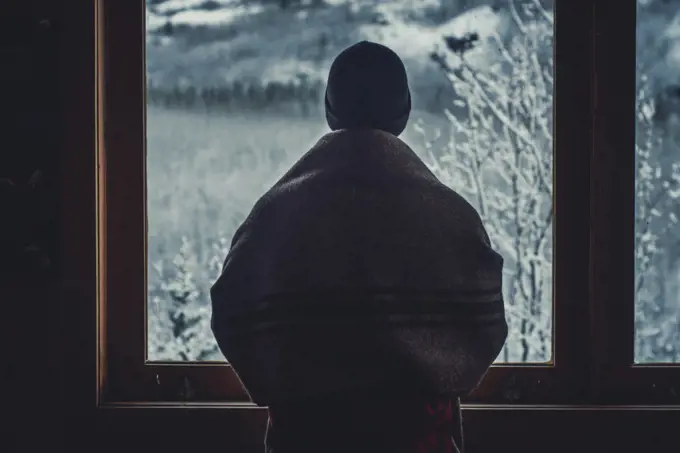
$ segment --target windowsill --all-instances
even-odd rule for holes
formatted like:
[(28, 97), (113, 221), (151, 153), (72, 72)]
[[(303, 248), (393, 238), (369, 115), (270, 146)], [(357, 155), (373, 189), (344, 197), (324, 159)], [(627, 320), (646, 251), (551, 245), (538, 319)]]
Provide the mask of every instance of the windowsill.
[[(594, 405), (521, 405), (467, 404), (463, 403), (461, 406), (463, 410), (480, 411), (510, 411), (521, 412), (532, 411), (537, 412), (566, 411), (579, 413), (592, 411), (609, 412), (629, 412), (642, 411), (661, 412), (676, 411), (680, 416), (680, 406), (676, 405), (659, 406), (655, 405), (618, 405), (612, 404)], [(96, 409), (100, 411), (117, 410), (165, 410), (169, 411), (186, 410), (209, 410), (216, 411), (239, 410), (265, 410), (266, 406), (258, 406), (253, 403), (241, 402), (190, 402), (186, 403), (138, 402), (126, 402), (124, 403), (103, 403)]]
[[(573, 451), (585, 452), (620, 451), (638, 451), (652, 452), (673, 451), (672, 445), (677, 444), (675, 427), (680, 416), (680, 407), (608, 406), (511, 406), (463, 405), (463, 412), (466, 452), (520, 451), (527, 453)], [(266, 410), (248, 403), (228, 404), (157, 404), (131, 403), (101, 407), (98, 413), (98, 434), (108, 442), (134, 438), (136, 443), (152, 445), (155, 451), (180, 451), (188, 445), (194, 451), (217, 446), (225, 451), (262, 452), (267, 415)], [(186, 445), (167, 433), (182, 433), (182, 438), (191, 439)]]

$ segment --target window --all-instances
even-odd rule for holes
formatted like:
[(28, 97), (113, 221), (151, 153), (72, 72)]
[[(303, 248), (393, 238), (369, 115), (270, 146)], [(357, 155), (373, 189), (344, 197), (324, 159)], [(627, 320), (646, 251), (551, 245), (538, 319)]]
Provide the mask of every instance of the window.
[[(613, 402), (669, 404), (678, 401), (677, 384), (680, 380), (680, 368), (662, 362), (671, 362), (672, 352), (677, 345), (677, 324), (673, 325), (672, 296), (670, 292), (662, 296), (656, 275), (668, 266), (673, 257), (673, 250), (665, 245), (673, 236), (663, 236), (673, 218), (673, 163), (667, 159), (673, 154), (672, 144), (667, 141), (668, 157), (662, 156), (658, 150), (669, 124), (650, 112), (661, 106), (655, 93), (667, 57), (660, 46), (649, 44), (653, 35), (662, 40), (671, 38), (668, 33), (676, 12), (668, 2), (625, 2), (617, 14), (616, 21), (606, 19), (611, 7), (603, 5), (595, 10), (595, 27), (600, 29), (600, 39), (596, 39), (594, 51), (596, 105), (594, 119), (594, 148), (591, 176), (592, 197), (591, 262), (591, 291), (593, 311), (593, 351), (594, 391), (604, 401)], [(665, 304), (669, 308), (656, 310)]]
[[(233, 234), (257, 200), (327, 130), (323, 109), (324, 84), (332, 59), (345, 47), (363, 38), (387, 44), (402, 55), (409, 70), (414, 106), (407, 130), (402, 135), (442, 181), (465, 196), (480, 211), (495, 247), (505, 257), (505, 293), (510, 334), (499, 363), (549, 363), (552, 359), (553, 194), (553, 21), (552, 1), (510, 3), (499, 11), (487, 6), (459, 9), (402, 1), (385, 2), (344, 0), (331, 2), (252, 2), (244, 4), (161, 1), (146, 2), (146, 63), (147, 67), (146, 156), (148, 239), (148, 359), (152, 361), (224, 361), (210, 330), (209, 288), (218, 277)], [(304, 34), (290, 23), (305, 25)]]
[[(675, 444), (675, 413), (666, 406), (678, 403), (677, 387), (680, 377), (672, 363), (635, 364), (635, 117), (635, 0), (554, 1), (555, 18), (554, 169), (553, 363), (502, 364), (492, 367), (481, 387), (465, 403), (466, 443), (469, 451), (518, 450), (541, 453), (547, 444), (560, 446), (555, 450), (586, 449), (584, 438), (594, 445), (605, 441), (610, 449), (652, 451)], [(97, 430), (109, 447), (129, 448), (130, 439), (167, 451), (221, 445), (233, 451), (261, 451), (266, 412), (253, 408), (227, 364), (210, 362), (147, 362), (145, 247), (145, 139), (144, 2), (98, 1), (96, 80), (91, 60), (94, 30), (89, 2), (66, 2), (63, 6), (64, 89), (68, 103), (64, 171), (68, 181), (62, 194), (64, 211), (63, 321), (66, 341), (54, 346), (73, 352), (78, 359), (67, 361), (63, 383), (70, 407), (85, 414), (81, 421), (95, 420)], [(99, 287), (97, 336), (98, 392), (96, 417), (92, 411), (95, 341), (94, 304), (88, 304), (96, 269)], [(98, 86), (97, 135), (99, 173), (94, 173), (92, 87)], [(98, 225), (98, 256), (92, 248), (95, 217)], [(98, 174), (97, 206), (91, 189)], [(636, 437), (620, 435), (635, 428)], [(620, 407), (638, 404), (664, 407)], [(181, 432), (182, 436), (168, 436), (167, 432)]]
[[(553, 118), (567, 122), (588, 118), (587, 73), (575, 71), (584, 59), (567, 46), (553, 48), (553, 38), (588, 43), (588, 34), (577, 36), (573, 28), (554, 26), (553, 1), (509, 2), (499, 9), (483, 5), (461, 12), (406, 2), (328, 2), (283, 6), (255, 2), (235, 7), (194, 2), (156, 1), (134, 6), (107, 6), (104, 13), (106, 90), (104, 94), (106, 185), (106, 301), (108, 312), (108, 392), (118, 400), (248, 401), (239, 381), (218, 352), (210, 331), (207, 289), (218, 274), (233, 232), (261, 193), (325, 131), (320, 103), (326, 72), (334, 55), (352, 42), (365, 38), (388, 44), (405, 58), (415, 102), (412, 120), (403, 137), (445, 183), (462, 193), (480, 210), (495, 246), (506, 257), (506, 297), (511, 334), (504, 350), (472, 402), (564, 402), (582, 398), (582, 385), (566, 386), (584, 379), (586, 350), (573, 320), (587, 311), (588, 208), (586, 186), (575, 186), (579, 164), (588, 160), (588, 125), (580, 135), (553, 128)], [(305, 24), (305, 32), (290, 28), (280, 34), (291, 21)], [(577, 18), (564, 8), (563, 23)], [(129, 31), (145, 29), (146, 35)]]
[[(538, 253), (508, 251), (510, 282), (522, 271), (523, 286), (537, 289), (535, 295), (509, 297), (509, 316), (515, 329), (506, 350), (468, 402), (497, 404), (666, 403), (679, 400), (671, 382), (680, 382), (676, 367), (634, 365), (635, 335), (635, 90), (635, 1), (621, 0), (615, 8), (606, 2), (554, 1), (537, 8), (534, 0), (502, 2), (500, 9), (519, 41), (506, 41), (512, 69), (523, 69), (522, 79), (494, 79), (493, 69), (481, 79), (476, 72), (453, 71), (460, 95), (469, 96), (463, 106), (446, 96), (445, 66), (457, 63), (451, 48), (473, 33), (469, 23), (483, 24), (481, 10), (492, 18), (501, 13), (490, 7), (480, 7), (476, 16), (449, 29), (442, 17), (451, 12), (423, 8), (422, 17), (405, 14), (398, 1), (394, 10), (366, 6), (358, 9), (331, 0), (299, 7), (288, 7), (268, 17), (275, 23), (281, 16), (300, 22), (298, 43), (308, 38), (309, 23), (333, 8), (344, 11), (341, 22), (371, 10), (369, 30), (387, 30), (403, 13), (413, 21), (443, 21), (433, 39), (420, 28), (416, 40), (405, 25), (397, 27), (403, 35), (384, 35), (385, 42), (417, 41), (425, 47), (439, 41), (440, 52), (423, 56), (443, 85), (421, 99), (423, 123), (411, 129), (406, 138), (443, 177), (457, 174), (452, 164), (436, 154), (444, 138), (433, 140), (435, 115), (425, 110), (450, 106), (466, 125), (466, 108), (476, 107), (477, 123), (499, 116), (493, 109), (500, 97), (494, 90), (508, 87), (531, 98), (532, 107), (505, 101), (521, 127), (506, 130), (503, 140), (524, 140), (529, 127), (537, 127), (522, 150), (526, 165), (517, 175), (524, 180), (522, 207), (529, 217), (520, 217), (546, 233)], [(247, 406), (248, 398), (228, 364), (220, 361), (208, 336), (193, 336), (192, 327), (206, 333), (207, 306), (187, 304), (177, 294), (196, 299), (192, 289), (202, 290), (212, 276), (177, 291), (167, 282), (187, 281), (193, 258), (208, 273), (212, 257), (223, 260), (229, 233), (280, 168), (296, 157), (323, 129), (287, 113), (279, 119), (283, 149), (276, 149), (262, 127), (276, 112), (236, 114), (227, 105), (264, 109), (272, 99), (314, 117), (320, 88), (309, 75), (258, 90), (234, 83), (221, 91), (213, 84), (238, 71), (267, 74), (251, 65), (261, 34), (275, 48), (283, 38), (263, 28), (242, 30), (234, 36), (222, 29), (185, 25), (196, 18), (254, 21), (264, 11), (243, 6), (238, 15), (219, 13), (218, 2), (178, 2), (149, 1), (148, 11), (143, 2), (104, 2), (101, 12), (101, 63), (100, 230), (103, 402), (226, 403)], [(273, 57), (272, 63), (286, 70), (323, 73), (325, 43), (320, 37), (309, 47), (291, 67)], [(173, 303), (176, 314), (186, 316), (179, 337), (202, 342), (199, 348), (167, 347), (170, 318), (160, 319)], [(487, 223), (498, 246), (503, 238), (517, 238), (510, 225), (488, 216)], [(474, 168), (476, 155), (461, 145), (443, 148)], [(244, 187), (215, 203), (217, 174), (230, 187)], [(410, 81), (426, 94), (431, 79), (412, 75)], [(228, 40), (241, 43), (234, 56), (221, 44)], [(227, 159), (213, 151), (217, 142), (225, 154), (232, 145), (236, 153)], [(253, 129), (252, 142), (234, 134), (246, 127)], [(212, 64), (213, 72), (201, 74), (199, 60)], [(497, 140), (494, 129), (481, 132), (482, 140)], [(214, 227), (192, 221), (197, 216), (206, 217)], [(514, 256), (524, 257), (527, 268), (515, 265)], [(247, 154), (251, 142), (264, 153)], [(226, 60), (242, 62), (220, 71)], [(449, 118), (440, 130), (457, 127)], [(145, 35), (145, 23), (158, 32)], [(205, 47), (205, 40), (219, 39), (218, 43)], [(536, 56), (540, 70), (529, 67)], [(488, 54), (494, 57), (499, 47), (490, 47)], [(459, 40), (443, 40), (457, 32)]]

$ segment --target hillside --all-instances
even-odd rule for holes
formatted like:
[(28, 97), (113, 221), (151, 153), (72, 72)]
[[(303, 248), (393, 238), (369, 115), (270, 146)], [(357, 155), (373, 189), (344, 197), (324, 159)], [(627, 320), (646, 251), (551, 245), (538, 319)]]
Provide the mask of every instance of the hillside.
[[(438, 111), (449, 102), (450, 84), (427, 55), (441, 47), (445, 36), (461, 37), (469, 33), (478, 33), (479, 39), (477, 47), (466, 56), (482, 70), (493, 60), (495, 47), (489, 37), (496, 35), (505, 40), (515, 31), (506, 0), (296, 0), (258, 0), (147, 0), (147, 60), (149, 81), (155, 86), (164, 89), (179, 87), (211, 88), (227, 86), (236, 81), (244, 83), (323, 83), (332, 58), (345, 47), (363, 39), (381, 42), (395, 49), (405, 61), (413, 87), (415, 107)], [(659, 111), (664, 115), (680, 112), (680, 18), (679, 0), (639, 0), (641, 10), (637, 40), (647, 59), (639, 61), (653, 81), (654, 91), (659, 99)], [(543, 4), (550, 8), (552, 1), (542, 0)], [(290, 3), (289, 7), (282, 9), (281, 3)]]
[(417, 108), (429, 106), (449, 89), (450, 83), (427, 55), (442, 46), (444, 36), (461, 36), (476, 32), (482, 45), (467, 54), (470, 61), (482, 67), (488, 64), (490, 49), (484, 46), (493, 34), (507, 34), (510, 21), (506, 14), (488, 5), (477, 6), (461, 14), (442, 12), (439, 8), (439, 0), (415, 1), (347, 1), (329, 0), (321, 5), (282, 9), (276, 5), (264, 6), (260, 4), (245, 6), (230, 1), (216, 2), (202, 2), (194, 0), (168, 0), (148, 6), (147, 68), (149, 80), (155, 87), (221, 87), (235, 82), (284, 83), (324, 83), (331, 60), (344, 48), (363, 39), (385, 43), (402, 56), (409, 72)]

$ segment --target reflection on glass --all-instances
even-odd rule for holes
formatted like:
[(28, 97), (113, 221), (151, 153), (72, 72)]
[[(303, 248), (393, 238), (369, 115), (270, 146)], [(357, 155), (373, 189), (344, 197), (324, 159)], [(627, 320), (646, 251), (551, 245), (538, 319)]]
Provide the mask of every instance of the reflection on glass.
[(680, 362), (680, 229), (677, 224), (680, 213), (680, 81), (680, 3), (657, 0), (638, 0), (637, 45), (637, 119), (636, 162), (637, 166), (636, 187), (636, 237), (635, 260), (636, 264), (635, 359), (636, 363), (649, 363)]
[(506, 258), (505, 295), (510, 334), (498, 362), (546, 362), (551, 360), (552, 328), (552, 179), (553, 21), (551, 0), (516, 0), (491, 7), (482, 2), (355, 0), (254, 0), (249, 1), (147, 0), (149, 286), (148, 359), (179, 361), (223, 360), (210, 331), (209, 288), (217, 277), (234, 232), (259, 196), (326, 131), (321, 99), (331, 60), (345, 47), (365, 39), (388, 45), (402, 57), (408, 69), (414, 101), (411, 122), (402, 137), (444, 182), (466, 197), (480, 211), (495, 248)]

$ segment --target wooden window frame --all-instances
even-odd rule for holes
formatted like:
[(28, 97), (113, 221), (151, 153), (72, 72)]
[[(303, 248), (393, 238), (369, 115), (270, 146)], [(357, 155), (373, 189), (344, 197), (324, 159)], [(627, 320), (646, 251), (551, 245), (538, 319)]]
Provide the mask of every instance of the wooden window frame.
[[(143, 312), (140, 317), (140, 297), (146, 299), (145, 205), (129, 200), (143, 200), (145, 188), (144, 138), (145, 134), (144, 75), (144, 2), (131, 2), (106, 2), (102, 7), (103, 39), (99, 63), (103, 78), (100, 127), (107, 134), (100, 149), (100, 233), (107, 241), (101, 244), (103, 291), (101, 304), (110, 304), (106, 310), (108, 355), (106, 390), (112, 401), (213, 401), (248, 402), (247, 396), (227, 364), (148, 364), (138, 345), (146, 342)], [(618, 189), (633, 193), (634, 155), (615, 152), (630, 146), (634, 139), (634, 78), (617, 75), (633, 73), (634, 63), (634, 0), (617, 3), (616, 16), (605, 2), (594, 16), (599, 33), (593, 63), (598, 84), (593, 163), (592, 211), (592, 270), (598, 277), (592, 283), (593, 310), (608, 335), (592, 334), (591, 344), (595, 346), (602, 381), (613, 393), (624, 391), (636, 382), (649, 383), (649, 395), (636, 402), (665, 400), (676, 395), (673, 386), (658, 385), (676, 377), (677, 366), (633, 366), (631, 333), (633, 316), (632, 268), (626, 265), (632, 255), (631, 224), (623, 221), (633, 215), (631, 199), (616, 196)], [(577, 17), (574, 6), (556, 2), (555, 75), (556, 83), (555, 108), (556, 122), (555, 145), (555, 231), (570, 231), (555, 236), (554, 319), (554, 365), (496, 365), (469, 402), (499, 404), (559, 404), (561, 395), (571, 403), (584, 397), (574, 384), (578, 381), (586, 383), (588, 336), (581, 335), (588, 307), (588, 256), (585, 233), (589, 192), (572, 184), (560, 191), (560, 180), (575, 181), (583, 174), (583, 163), (588, 161), (585, 132), (575, 134), (559, 124), (574, 124), (589, 107), (589, 96), (583, 92), (584, 54), (574, 55), (575, 28), (558, 25)], [(106, 95), (109, 89), (124, 96)], [(561, 48), (560, 42), (569, 42), (569, 48)], [(584, 120), (582, 132), (590, 129)], [(616, 38), (616, 46), (606, 41)], [(629, 128), (618, 127), (628, 121)]]
[[(631, 79), (618, 76), (632, 70), (635, 0), (557, 0), (556, 5), (556, 80), (562, 80), (555, 102), (555, 115), (572, 120), (556, 123), (555, 143), (570, 151), (555, 153), (556, 209), (579, 221), (556, 224), (556, 255), (562, 254), (555, 266), (565, 268), (572, 279), (555, 280), (555, 290), (566, 302), (555, 307), (555, 366), (493, 366), (479, 391), (465, 405), (466, 443), (469, 451), (496, 451), (500, 446), (510, 451), (564, 451), (605, 441), (608, 449), (651, 449), (650, 438), (659, 446), (674, 443), (678, 402), (667, 398), (679, 368), (667, 366), (632, 366), (632, 332), (633, 296), (620, 283), (632, 274), (632, 237), (621, 224), (632, 215), (632, 157), (614, 151), (632, 147), (631, 134), (618, 126), (634, 119)], [(145, 365), (143, 356), (144, 330), (143, 282), (134, 279), (134, 267), (143, 275), (143, 252), (139, 249), (126, 259), (118, 248), (125, 239), (144, 245), (143, 203), (132, 203), (143, 189), (143, 167), (134, 165), (134, 152), (144, 134), (144, 116), (139, 104), (145, 86), (136, 62), (143, 61), (143, 37), (134, 31), (142, 29), (143, 3), (117, 0), (72, 0), (61, 5), (63, 65), (61, 75), (67, 108), (61, 176), (67, 183), (61, 188), (63, 264), (58, 292), (64, 333), (58, 347), (67, 352), (61, 387), (70, 408), (69, 415), (79, 418), (72, 435), (76, 439), (92, 422), (112, 452), (129, 447), (129, 434), (138, 434), (137, 445), (181, 451), (188, 441), (158, 435), (178, 429), (201, 435), (190, 440), (193, 449), (216, 445), (245, 447), (241, 451), (261, 451), (266, 412), (247, 403), (231, 378), (211, 365)], [(571, 178), (584, 182), (564, 190), (558, 181)], [(629, 200), (615, 196), (614, 187), (628, 187)], [(220, 388), (222, 398), (211, 399), (208, 388)], [(634, 428), (639, 436), (623, 437), (620, 432)], [(558, 231), (569, 231), (570, 241)]]
[[(111, 402), (224, 402), (247, 403), (249, 398), (229, 365), (214, 363), (148, 363), (142, 345), (146, 344), (145, 321), (146, 299), (145, 112), (145, 63), (144, 1), (107, 1), (102, 3), (101, 16), (102, 34), (100, 66), (102, 77), (100, 112), (103, 139), (99, 154), (100, 170), (100, 236), (102, 288), (101, 298), (107, 333), (102, 344), (106, 346), (106, 364), (103, 369), (103, 400)], [(583, 324), (575, 320), (587, 319), (588, 303), (588, 186), (571, 184), (570, 190), (555, 188), (555, 255), (559, 261), (554, 272), (554, 319), (553, 364), (501, 364), (492, 368), (483, 383), (465, 402), (492, 404), (563, 404), (586, 400), (587, 358), (587, 338), (579, 334)], [(565, 128), (556, 127), (555, 154), (555, 173), (556, 187), (563, 181), (576, 181), (581, 171), (580, 165), (588, 159), (589, 140), (587, 120), (590, 112), (589, 97), (587, 91), (589, 72), (581, 66), (589, 60), (571, 47), (559, 45), (581, 39), (583, 47), (589, 44), (588, 35), (575, 33), (576, 27), (559, 26), (582, 17), (577, 9), (557, 5), (565, 11), (557, 11), (555, 80), (561, 88), (555, 99), (555, 116), (583, 122), (583, 133), (576, 134)]]
[(594, 10), (594, 21), (597, 32), (593, 50), (595, 98), (597, 102), (593, 118), (594, 128), (594, 150), (591, 171), (591, 274), (591, 289), (593, 322), (596, 327), (594, 346), (593, 394), (598, 401), (609, 404), (666, 405), (680, 404), (680, 364), (653, 364), (635, 365), (634, 360), (634, 315), (635, 311), (634, 280), (634, 211), (636, 167), (633, 149), (636, 129), (636, 48), (637, 0), (617, 0), (616, 2), (598, 1)]

